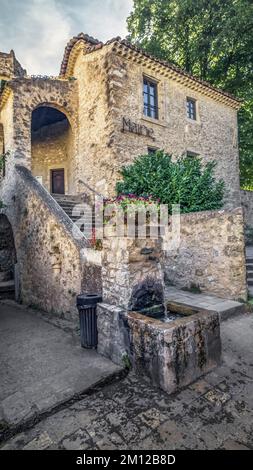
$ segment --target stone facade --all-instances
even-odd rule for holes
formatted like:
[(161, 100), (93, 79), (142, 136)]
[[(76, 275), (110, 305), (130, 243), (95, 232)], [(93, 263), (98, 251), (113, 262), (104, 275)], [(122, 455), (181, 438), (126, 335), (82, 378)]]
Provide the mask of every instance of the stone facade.
[[(179, 247), (165, 252), (164, 259), (164, 268), (167, 281), (180, 288), (186, 288), (188, 289), (197, 288), (202, 291), (211, 293), (221, 297), (235, 299), (247, 299), (247, 293), (245, 260), (243, 215), (241, 209), (236, 209), (231, 211), (223, 211), (203, 212), (181, 215), (180, 240)], [(169, 230), (165, 239), (167, 247), (169, 248), (172, 234)]]
[[(144, 62), (139, 64), (122, 57), (112, 58), (113, 63), (112, 70), (117, 79), (114, 83), (113, 92), (114, 110), (113, 115), (114, 129), (115, 171), (114, 169), (115, 179), (119, 178), (115, 172), (125, 165), (131, 163), (135, 156), (146, 154), (149, 147), (163, 149), (175, 158), (188, 152), (192, 152), (202, 156), (204, 163), (213, 160), (217, 160), (216, 176), (225, 180), (226, 190), (226, 207), (236, 207), (240, 205), (239, 176), (239, 160), (237, 136), (237, 114), (236, 110), (203, 95), (197, 90), (191, 90), (185, 85), (163, 76), (158, 70), (154, 72)], [(158, 96), (159, 120), (143, 117), (143, 99), (142, 95), (143, 83), (143, 76), (148, 76), (158, 83)], [(135, 123), (146, 127), (153, 132), (150, 137), (122, 131), (123, 125), (122, 120), (123, 116)], [(198, 102), (198, 118), (195, 122), (186, 117), (186, 99), (189, 95)]]
[[(131, 163), (136, 156), (147, 153), (149, 147), (163, 149), (177, 157), (189, 151), (201, 155), (204, 161), (216, 160), (218, 164), (216, 171), (217, 177), (223, 178), (226, 184), (226, 205), (234, 207), (240, 205), (239, 182), (239, 163), (237, 133), (237, 110), (225, 104), (218, 102), (210, 97), (202, 95), (200, 91), (192, 90), (172, 79), (166, 78), (161, 70), (154, 71), (148, 62), (137, 63), (128, 55), (116, 54), (114, 50), (108, 46), (88, 54), (80, 49), (72, 72), (78, 78), (80, 131), (79, 136), (79, 145), (80, 155), (85, 155), (85, 159), (80, 164), (80, 170), (90, 184), (94, 185), (98, 182), (97, 175), (101, 179), (106, 178), (108, 194), (113, 194), (116, 181), (119, 179), (119, 171), (123, 165)], [(152, 77), (158, 84), (158, 91), (160, 116), (158, 120), (147, 118), (143, 116), (143, 76)], [(123, 117), (139, 125), (145, 126), (152, 131), (152, 137), (123, 131)], [(186, 118), (186, 99), (189, 95), (198, 101), (198, 121), (192, 121)], [(92, 79), (95, 74), (98, 80)]]
[[(5, 135), (5, 149), (11, 151), (16, 162), (34, 170), (39, 162), (32, 162), (31, 142), (30, 135), (32, 111), (40, 106), (45, 105), (53, 107), (63, 112), (69, 120), (73, 134), (71, 145), (72, 150), (68, 156), (68, 163), (71, 167), (71, 183), (66, 185), (68, 191), (75, 194), (83, 191), (83, 187), (79, 184), (79, 178), (94, 186), (103, 180), (107, 181), (106, 195), (114, 193), (120, 170), (122, 165), (131, 163), (136, 156), (147, 152), (149, 147), (163, 149), (175, 157), (191, 151), (202, 156), (204, 161), (217, 160), (217, 178), (223, 178), (226, 184), (226, 205), (234, 207), (240, 205), (237, 129), (237, 111), (241, 104), (229, 95), (195, 79), (172, 67), (147, 56), (140, 51), (136, 51), (117, 38), (105, 44), (81, 34), (69, 43), (64, 58), (61, 76), (56, 78), (36, 78), (23, 75), (17, 71), (14, 78), (9, 71), (9, 79), (1, 98), (0, 106), (1, 112), (0, 122), (4, 128), (4, 134), (9, 134), (8, 126), (12, 127), (12, 139)], [(143, 80), (146, 76), (155, 81), (158, 87), (158, 97), (159, 119), (146, 118), (143, 113)], [(197, 118), (194, 122), (186, 117), (186, 98), (190, 96), (197, 102)], [(48, 155), (44, 165), (42, 157), (40, 172), (46, 172), (45, 184), (47, 188), (50, 168), (56, 162)], [(130, 119), (134, 127), (130, 133), (123, 125), (123, 118)], [(40, 151), (36, 151), (36, 158), (44, 153), (46, 142)], [(142, 132), (135, 132), (136, 125), (142, 126)], [(3, 59), (0, 66), (5, 67)]]

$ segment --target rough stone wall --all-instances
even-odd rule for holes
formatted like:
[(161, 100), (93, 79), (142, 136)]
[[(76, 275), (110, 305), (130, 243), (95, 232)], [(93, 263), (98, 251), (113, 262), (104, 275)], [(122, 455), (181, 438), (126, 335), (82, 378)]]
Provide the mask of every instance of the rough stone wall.
[(111, 237), (103, 239), (102, 272), (103, 300), (108, 303), (129, 309), (132, 309), (132, 295), (136, 287), (150, 280), (153, 286), (154, 281), (160, 285), (161, 291), (163, 291), (163, 274), (160, 262), (161, 256), (161, 240), (142, 240), (127, 238)]
[(13, 61), (11, 56), (7, 53), (2, 53), (1, 51), (0, 56), (0, 75), (7, 78), (13, 76)]
[[(135, 156), (147, 153), (148, 147), (163, 149), (176, 157), (189, 151), (194, 152), (202, 156), (204, 161), (217, 160), (216, 174), (218, 178), (223, 178), (226, 184), (226, 206), (238, 207), (240, 203), (239, 178), (239, 166), (237, 114), (235, 110), (196, 91), (189, 90), (186, 86), (157, 74), (153, 76), (151, 69), (132, 61), (126, 61), (112, 52), (108, 57), (108, 99), (112, 130), (111, 145), (113, 149), (113, 161), (111, 161), (111, 174), (107, 172), (108, 181), (114, 186), (118, 177), (117, 172), (123, 164), (130, 164)], [(159, 110), (159, 120), (147, 118), (143, 115), (143, 75), (151, 76), (158, 82)], [(138, 124), (144, 125), (153, 130), (154, 140), (149, 137), (122, 131), (122, 120), (123, 116)], [(188, 119), (186, 113), (186, 99), (187, 95), (197, 100), (198, 120), (194, 121)]]
[[(114, 167), (118, 165), (114, 155), (113, 142), (111, 139), (112, 129), (112, 122), (110, 112), (110, 104), (108, 101), (108, 94), (109, 80), (108, 71), (109, 67), (108, 62), (108, 54), (102, 49), (101, 51), (86, 56), (81, 53), (77, 59), (74, 70), (74, 75), (77, 79), (79, 99), (79, 158), (77, 162), (79, 175), (82, 179), (94, 188), (97, 183), (105, 179), (108, 184), (107, 194), (111, 193), (114, 189), (109, 185), (113, 179)], [(82, 184), (79, 188), (80, 192), (84, 191)]]
[(11, 179), (2, 190), (3, 200), (6, 206), (6, 213), (12, 226), (15, 242), (19, 275), (20, 275), (21, 300), (26, 304), (33, 305), (46, 311), (60, 315), (63, 314), (66, 318), (77, 321), (76, 296), (83, 290), (89, 292), (94, 290), (93, 279), (90, 272), (91, 266), (96, 269), (89, 254), (89, 249), (84, 239), (74, 239), (73, 234), (73, 224), (60, 207), (36, 180), (26, 168), (19, 167), (14, 171)]
[[(0, 122), (0, 158), (3, 153), (4, 151), (4, 135), (3, 126)], [(0, 185), (3, 177), (3, 169), (0, 169)]]
[[(0, 109), (0, 126), (2, 130), (2, 136), (1, 145), (2, 151), (4, 146), (4, 152), (10, 152), (13, 148), (14, 123), (13, 120), (13, 94), (10, 94), (7, 101), (2, 109)], [(6, 172), (9, 172), (10, 176), (12, 174), (13, 158), (12, 159), (13, 152), (7, 159), (5, 164), (6, 168)], [(0, 187), (2, 183), (2, 178), (0, 176)]]
[(13, 94), (10, 94), (7, 101), (2, 109), (0, 109), (0, 122), (2, 126), (3, 137), (4, 143), (5, 151), (12, 151), (13, 149), (14, 141), (13, 143), (14, 131), (13, 110)]
[(241, 200), (244, 214), (245, 230), (246, 240), (247, 244), (253, 244), (253, 191), (249, 191), (241, 190)]
[(3, 126), (0, 122), (0, 156), (3, 153), (4, 149), (4, 135)]
[[(180, 288), (198, 288), (202, 291), (211, 293), (221, 297), (235, 299), (242, 299), (246, 300), (247, 296), (244, 239), (244, 233), (242, 209), (237, 209), (229, 211), (215, 211), (201, 212), (181, 215), (180, 241), (179, 248), (165, 252), (164, 259), (164, 268), (166, 281)], [(166, 243), (170, 244), (172, 235), (171, 231), (168, 231), (166, 237)]]
[(23, 76), (27, 73), (26, 72), (21, 66), (15, 57), (15, 56), (12, 50), (10, 53), (6, 53), (0, 52), (0, 77), (12, 78), (14, 76)]
[[(32, 165), (31, 152), (31, 121), (32, 111), (38, 106), (43, 104), (47, 105), (51, 105), (66, 114), (70, 122), (74, 136), (73, 157), (76, 155), (78, 142), (78, 119), (77, 115), (78, 105), (78, 97), (76, 91), (76, 81), (33, 78), (18, 78), (11, 81), (8, 86), (12, 88), (13, 92), (13, 139), (10, 148), (14, 157), (15, 163), (24, 165), (30, 170)], [(73, 171), (76, 172), (76, 165)], [(8, 150), (8, 144), (5, 149)]]
[(45, 126), (39, 131), (32, 133), (32, 172), (34, 176), (42, 176), (43, 184), (47, 189), (49, 191), (51, 191), (50, 170), (60, 168), (64, 169), (65, 179), (65, 194), (75, 194), (75, 190), (73, 182), (73, 154), (73, 138), (71, 129), (67, 122), (60, 122), (49, 126)]

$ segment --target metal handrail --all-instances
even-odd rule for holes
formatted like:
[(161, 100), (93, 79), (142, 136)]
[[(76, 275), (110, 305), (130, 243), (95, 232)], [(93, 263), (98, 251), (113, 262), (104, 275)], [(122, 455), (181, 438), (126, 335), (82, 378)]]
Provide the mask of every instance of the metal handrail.
[(95, 190), (85, 182), (81, 179), (80, 178), (78, 182), (82, 184), (92, 192), (96, 195), (104, 199), (105, 199), (105, 196)]

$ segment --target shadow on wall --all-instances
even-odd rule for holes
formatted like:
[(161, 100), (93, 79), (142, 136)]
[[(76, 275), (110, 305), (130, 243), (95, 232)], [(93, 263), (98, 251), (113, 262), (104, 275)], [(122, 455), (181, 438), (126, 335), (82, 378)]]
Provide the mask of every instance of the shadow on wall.
[(16, 253), (13, 234), (12, 228), (10, 223), (8, 219), (4, 214), (0, 214), (0, 283), (7, 282), (14, 279), (14, 269), (16, 262)]

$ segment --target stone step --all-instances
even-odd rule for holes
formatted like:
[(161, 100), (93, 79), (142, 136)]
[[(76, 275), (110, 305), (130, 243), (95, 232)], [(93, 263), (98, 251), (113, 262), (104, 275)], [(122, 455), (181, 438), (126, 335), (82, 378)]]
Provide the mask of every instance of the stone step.
[(70, 215), (77, 216), (81, 216), (94, 217), (92, 213), (91, 215), (91, 212), (87, 211), (88, 212), (79, 211), (72, 209), (74, 210), (66, 210), (62, 209), (69, 215), (70, 213)]
[(80, 194), (76, 195), (60, 194), (52, 194), (52, 196), (54, 199), (71, 200), (71, 199), (73, 200), (80, 199), (82, 196)]
[(0, 298), (3, 299), (15, 299), (15, 285), (13, 280), (10, 281), (0, 282)]
[(79, 217), (79, 218), (84, 216), (85, 217), (93, 217), (91, 213), (87, 211), (88, 212), (83, 212), (82, 210), (78, 211), (79, 210), (75, 211), (74, 207), (69, 209), (65, 208), (62, 207), (62, 208), (66, 214), (70, 217)]
[(67, 200), (69, 201), (65, 200), (55, 199), (55, 200), (59, 205), (64, 206), (72, 206), (76, 205), (83, 204), (83, 201), (79, 199), (75, 200)]
[(85, 215), (89, 216), (93, 215), (90, 211), (86, 210), (88, 211), (83, 211), (82, 209), (78, 208), (76, 208), (76, 210), (74, 205), (73, 208), (65, 208), (61, 206), (65, 213), (70, 214), (77, 215), (81, 214), (79, 215)]
[(6, 271), (0, 272), (0, 283), (3, 282), (9, 281), (13, 279), (13, 275), (12, 271), (8, 271), (10, 270)]
[(249, 287), (250, 286), (253, 286), (253, 277), (252, 279), (248, 279), (247, 283)]
[(64, 200), (55, 198), (57, 199), (54, 200), (56, 200), (58, 204), (66, 205), (79, 204), (84, 204), (84, 203), (80, 198), (74, 199)]
[(70, 209), (74, 207), (79, 206), (81, 205), (82, 207), (82, 202), (79, 201), (75, 202), (68, 203), (56, 201), (58, 205), (59, 205), (63, 208)]
[(253, 271), (247, 271), (247, 278), (249, 279), (253, 279)]
[(253, 258), (247, 257), (246, 258), (246, 264), (253, 264)]

